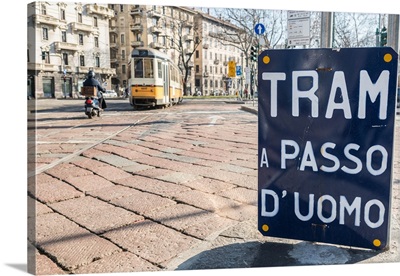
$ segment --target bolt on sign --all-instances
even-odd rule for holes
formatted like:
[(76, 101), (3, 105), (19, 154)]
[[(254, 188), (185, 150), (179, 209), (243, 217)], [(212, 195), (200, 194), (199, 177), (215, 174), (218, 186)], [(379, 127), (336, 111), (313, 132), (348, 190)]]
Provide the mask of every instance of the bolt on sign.
[(306, 49), (267, 50), (258, 57), (258, 84), (259, 88), (258, 127), (258, 228), (263, 235), (267, 236), (351, 246), (377, 250), (388, 249), (389, 241), (395, 116), (398, 54), (389, 47), (376, 48)]

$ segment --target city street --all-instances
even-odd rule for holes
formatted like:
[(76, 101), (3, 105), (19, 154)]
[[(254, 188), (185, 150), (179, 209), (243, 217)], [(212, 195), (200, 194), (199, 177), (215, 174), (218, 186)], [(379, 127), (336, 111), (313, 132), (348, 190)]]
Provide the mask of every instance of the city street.
[[(243, 102), (233, 100), (187, 99), (182, 104), (163, 109), (132, 110), (127, 99), (108, 99), (108, 107), (101, 117), (89, 119), (84, 115), (83, 100), (69, 99), (41, 99), (28, 102), (28, 201), (30, 230), (28, 236), (31, 272), (39, 274), (64, 274), (233, 268), (369, 263), (388, 263), (400, 261), (400, 172), (400, 156), (395, 154), (391, 218), (391, 237), (389, 250), (382, 252), (300, 241), (263, 237), (257, 229), (257, 161), (258, 118), (256, 114), (257, 106), (253, 101)], [(397, 114), (395, 149), (400, 147), (400, 116)]]

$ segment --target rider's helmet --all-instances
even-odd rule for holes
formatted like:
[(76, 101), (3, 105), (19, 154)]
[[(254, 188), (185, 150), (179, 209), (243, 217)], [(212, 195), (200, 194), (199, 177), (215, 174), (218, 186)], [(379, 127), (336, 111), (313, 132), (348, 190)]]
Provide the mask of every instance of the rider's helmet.
[(95, 74), (93, 70), (89, 70), (87, 77), (90, 78), (94, 78), (95, 76)]

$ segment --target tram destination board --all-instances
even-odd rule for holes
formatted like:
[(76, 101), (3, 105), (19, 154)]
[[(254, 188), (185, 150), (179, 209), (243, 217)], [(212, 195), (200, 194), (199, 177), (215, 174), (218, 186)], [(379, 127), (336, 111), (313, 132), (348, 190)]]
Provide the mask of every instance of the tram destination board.
[(263, 51), (258, 58), (258, 82), (259, 96), (258, 119), (258, 229), (263, 235), (268, 236), (349, 246), (377, 250), (386, 250), (389, 244), (395, 115), (396, 105), (397, 71), (398, 54), (390, 47), (370, 48), (318, 49), (288, 49)]

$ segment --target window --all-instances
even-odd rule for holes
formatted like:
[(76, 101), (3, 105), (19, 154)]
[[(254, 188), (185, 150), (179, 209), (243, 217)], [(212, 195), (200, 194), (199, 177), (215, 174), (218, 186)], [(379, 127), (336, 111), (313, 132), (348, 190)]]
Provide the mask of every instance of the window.
[(62, 31), (61, 34), (62, 38), (62, 42), (67, 42), (67, 35), (66, 31)]
[(84, 55), (80, 55), (79, 59), (80, 65), (81, 66), (85, 66), (85, 59)]
[(162, 65), (161, 61), (157, 61), (158, 76), (158, 78), (160, 78), (161, 80), (162, 76)]
[(48, 28), (44, 27), (43, 26), (42, 31), (43, 35), (42, 36), (43, 40), (48, 40)]
[(122, 60), (125, 60), (126, 52), (125, 50), (121, 50), (121, 56)]
[(93, 23), (94, 27), (98, 27), (98, 18), (97, 17), (93, 17)]
[(149, 78), (153, 78), (154, 74), (153, 71), (154, 70), (153, 65), (153, 60), (147, 59), (135, 59), (134, 64), (134, 77), (137, 78), (144, 78), (142, 77)]
[(121, 45), (125, 45), (125, 35), (123, 34), (121, 34)]
[(95, 47), (99, 47), (99, 38), (98, 37), (94, 37), (94, 43)]
[(66, 16), (65, 9), (61, 9), (60, 12), (60, 19), (64, 21), (66, 20)]
[(62, 57), (63, 63), (64, 65), (68, 65), (68, 54), (66, 53), (62, 53)]
[(84, 44), (83, 39), (83, 34), (79, 34), (78, 37), (79, 35), (79, 45), (83, 45)]
[(196, 65), (195, 68), (195, 72), (198, 73), (199, 73), (199, 65)]
[(41, 8), (41, 13), (42, 15), (46, 15), (47, 14), (46, 5), (42, 5)]
[(47, 50), (45, 53), (45, 58), (44, 62), (47, 64), (50, 64), (50, 54)]
[(82, 13), (78, 13), (78, 18), (77, 19), (79, 23), (82, 23)]
[(120, 12), (123, 12), (124, 10), (124, 5), (121, 4), (120, 7)]
[(116, 43), (116, 38), (117, 40), (116, 34), (111, 34), (110, 41), (111, 39), (111, 43)]
[(195, 58), (199, 58), (199, 51), (197, 49), (195, 53)]
[(95, 57), (96, 67), (100, 67), (100, 57), (98, 56)]
[(122, 65), (121, 67), (123, 75), (124, 74), (126, 74), (126, 65)]

